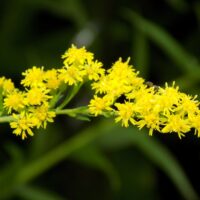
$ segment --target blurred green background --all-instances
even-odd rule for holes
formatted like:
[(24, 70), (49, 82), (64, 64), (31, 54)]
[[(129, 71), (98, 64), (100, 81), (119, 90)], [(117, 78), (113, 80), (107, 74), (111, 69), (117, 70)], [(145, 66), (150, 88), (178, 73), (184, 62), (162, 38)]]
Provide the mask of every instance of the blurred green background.
[[(14, 136), (8, 124), (1, 124), (0, 144), (0, 199), (27, 200), (115, 200), (142, 200), (177, 199), (196, 200), (200, 194), (199, 172), (200, 162), (199, 139), (191, 133), (181, 140), (174, 134), (163, 135), (155, 133), (153, 137), (149, 137), (147, 130), (139, 131), (133, 127), (126, 129), (115, 124), (112, 120), (94, 119), (89, 122), (80, 121), (66, 117), (58, 117), (55, 124), (49, 124), (46, 130), (37, 131), (35, 136), (24, 141)], [(131, 62), (145, 79), (159, 85), (175, 80), (182, 90), (190, 94), (200, 94), (200, 64), (198, 60), (200, 53), (200, 0), (194, 0), (122, 0), (104, 0), (98, 1), (84, 0), (0, 0), (0, 74), (13, 79), (16, 85), (20, 87), (21, 72), (34, 65), (49, 68), (58, 68), (62, 66), (61, 54), (74, 43), (79, 47), (83, 45), (89, 50), (93, 52), (98, 60), (102, 61), (107, 69), (120, 57), (126, 59), (131, 56)], [(91, 93), (86, 86), (75, 100), (71, 103), (71, 107), (87, 104), (91, 97)]]

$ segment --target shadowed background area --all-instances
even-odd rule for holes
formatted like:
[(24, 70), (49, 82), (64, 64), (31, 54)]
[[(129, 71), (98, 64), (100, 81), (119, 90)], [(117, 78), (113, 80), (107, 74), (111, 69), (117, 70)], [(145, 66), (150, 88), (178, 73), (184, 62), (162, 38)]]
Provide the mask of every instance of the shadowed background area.
[[(80, 121), (66, 116), (58, 116), (54, 124), (48, 124), (47, 130), (35, 130), (35, 136), (24, 141), (14, 135), (8, 124), (1, 124), (0, 145), (0, 199), (47, 200), (77, 200), (81, 199), (94, 200), (127, 200), (138, 199), (142, 200), (177, 199), (195, 200), (200, 193), (199, 173), (200, 161), (199, 140), (191, 130), (181, 141), (175, 133), (167, 134), (160, 134), (154, 133), (153, 137), (148, 137), (148, 130), (138, 131), (134, 126), (126, 129), (115, 124), (114, 120), (102, 119), (93, 119), (89, 122)], [(141, 76), (157, 85), (164, 85), (167, 80), (170, 85), (174, 79), (182, 91), (192, 95), (200, 93), (200, 0), (194, 0), (139, 0), (112, 0), (108, 1), (76, 0), (0, 0), (0, 75), (12, 79), (20, 89), (21, 73), (32, 66), (44, 67), (46, 69), (62, 67), (61, 55), (73, 44), (79, 47), (84, 46), (90, 51), (94, 53), (96, 59), (103, 62), (107, 70), (120, 56), (124, 60), (131, 56), (131, 62), (139, 72)], [(92, 95), (87, 84), (69, 106), (74, 107), (87, 104)]]

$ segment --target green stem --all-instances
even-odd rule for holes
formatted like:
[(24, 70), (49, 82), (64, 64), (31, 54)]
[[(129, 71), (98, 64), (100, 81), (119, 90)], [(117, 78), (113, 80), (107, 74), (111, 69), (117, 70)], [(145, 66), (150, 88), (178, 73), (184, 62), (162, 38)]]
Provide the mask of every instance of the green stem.
[(73, 87), (72, 91), (69, 93), (70, 94), (66, 96), (66, 97), (60, 106), (57, 107), (57, 110), (60, 110), (66, 106), (73, 98), (78, 92), (80, 89), (82, 85), (82, 83), (79, 84)]
[(11, 116), (2, 116), (4, 117), (0, 117), (0, 123), (5, 123), (13, 121), (15, 119)]
[(51, 109), (52, 108), (56, 105), (56, 104), (60, 97), (61, 93), (60, 92), (54, 96), (51, 100), (49, 104)]
[(95, 127), (83, 132), (70, 139), (68, 139), (59, 146), (55, 148), (42, 157), (36, 160), (31, 162), (20, 169), (16, 176), (16, 180), (15, 181), (19, 184), (23, 184), (35, 178), (50, 168), (70, 155), (70, 154), (86, 145), (105, 134), (107, 134), (114, 128), (108, 124), (107, 125), (103, 127), (102, 127), (100, 123), (99, 126), (95, 126)]
[(58, 110), (54, 111), (56, 112), (56, 115), (70, 115), (70, 116), (78, 114), (85, 114), (89, 115), (89, 112), (87, 106), (83, 106), (81, 107), (69, 109)]
[[(57, 110), (55, 110), (57, 116), (58, 115), (63, 115), (76, 116), (78, 114), (89, 115), (89, 112), (87, 106), (83, 106), (81, 107), (69, 109)], [(4, 116), (0, 117), (0, 123), (8, 123), (14, 121), (14, 116), (13, 118), (10, 114), (10, 116)]]
[(67, 85), (62, 85), (59, 89), (57, 93), (54, 95), (52, 96), (55, 96), (51, 99), (50, 103), (50, 107), (53, 108), (56, 104), (60, 98), (62, 94), (66, 89), (67, 91)]

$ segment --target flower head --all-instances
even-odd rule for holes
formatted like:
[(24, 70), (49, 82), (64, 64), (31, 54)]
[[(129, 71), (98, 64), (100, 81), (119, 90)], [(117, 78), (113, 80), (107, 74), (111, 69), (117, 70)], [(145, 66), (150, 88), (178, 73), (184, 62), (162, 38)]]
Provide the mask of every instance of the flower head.
[(27, 105), (40, 105), (45, 102), (49, 101), (48, 100), (52, 98), (49, 94), (48, 96), (49, 90), (44, 87), (34, 87), (30, 89), (26, 92), (25, 97), (25, 101)]
[(88, 62), (92, 61), (93, 57), (93, 54), (89, 52), (86, 51), (85, 47), (79, 48), (78, 48), (74, 45), (72, 45), (72, 47), (68, 49), (62, 57), (64, 60), (64, 65), (66, 66), (74, 64), (77, 65), (82, 65), (86, 63), (84, 62)]
[(29, 87), (35, 86), (39, 86), (43, 85), (44, 75), (43, 67), (39, 68), (38, 69), (35, 65), (33, 68), (29, 69), (22, 73), (22, 74), (24, 77), (24, 78), (21, 82), (22, 85), (27, 86), (31, 86)]
[(69, 85), (75, 85), (79, 82), (82, 82), (83, 81), (83, 77), (85, 74), (84, 72), (80, 70), (76, 67), (74, 66), (70, 66), (70, 67), (66, 69), (67, 68), (63, 68), (59, 70), (59, 74), (58, 76), (59, 80), (63, 81), (63, 82), (68, 84)]
[(169, 133), (174, 132), (178, 133), (179, 138), (180, 138), (185, 135), (184, 134), (184, 133), (189, 132), (191, 128), (189, 121), (187, 118), (183, 118), (181, 115), (177, 114), (173, 114), (169, 116), (168, 117), (165, 127), (160, 131), (163, 133)]
[(13, 91), (15, 88), (14, 84), (11, 79), (4, 79), (3, 84), (3, 94), (5, 95)]
[(31, 136), (35, 135), (34, 134), (32, 131), (32, 129), (35, 125), (35, 121), (33, 117), (31, 115), (24, 112), (23, 112), (19, 115), (13, 114), (13, 116), (15, 120), (16, 121), (11, 122), (10, 124), (11, 128), (15, 129), (13, 131), (13, 132), (15, 135), (19, 135), (21, 136), (23, 140), (27, 137), (27, 134)]
[(133, 124), (135, 124), (134, 115), (135, 117), (135, 108), (133, 103), (129, 102), (124, 102), (126, 103), (115, 103), (115, 105), (117, 108), (116, 114), (117, 116), (115, 119), (116, 122), (122, 121), (122, 126), (128, 127), (129, 125), (129, 121)]
[(58, 70), (54, 69), (50, 69), (52, 70), (47, 70), (44, 74), (45, 85), (46, 87), (47, 88), (51, 90), (55, 90), (58, 89), (59, 85), (60, 86), (61, 81), (58, 77)]
[(47, 122), (51, 122), (55, 121), (53, 119), (56, 115), (54, 111), (50, 111), (49, 109), (49, 105), (46, 103), (42, 104), (42, 105), (35, 108), (33, 107), (29, 110), (32, 115), (35, 119), (36, 122), (37, 120), (37, 128), (41, 127), (46, 128), (47, 124)]
[(14, 90), (8, 94), (7, 95), (4, 99), (4, 107), (8, 109), (8, 113), (11, 113), (12, 110), (19, 111), (24, 108), (25, 104), (25, 100), (24, 96), (25, 97), (24, 93), (17, 90)]
[(89, 63), (90, 64), (85, 65), (83, 69), (85, 72), (85, 73), (89, 80), (93, 80), (95, 81), (99, 80), (99, 79), (103, 74), (104, 76), (105, 70), (101, 67), (104, 65), (100, 62), (97, 61), (93, 62), (93, 61)]
[(89, 106), (89, 110), (91, 114), (94, 114), (94, 116), (97, 116), (103, 113), (103, 111), (113, 110), (112, 109), (110, 106), (112, 105), (112, 103), (106, 96), (101, 98), (102, 97), (98, 97), (96, 94), (93, 99), (90, 101)]

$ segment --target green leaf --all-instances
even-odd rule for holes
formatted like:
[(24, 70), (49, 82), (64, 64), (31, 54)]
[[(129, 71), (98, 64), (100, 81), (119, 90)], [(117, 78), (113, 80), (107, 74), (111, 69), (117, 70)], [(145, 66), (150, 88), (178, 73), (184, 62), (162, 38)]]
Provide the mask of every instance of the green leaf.
[(98, 170), (102, 171), (108, 178), (110, 183), (113, 190), (118, 190), (120, 186), (120, 183), (119, 176), (116, 170), (112, 164), (101, 151), (97, 146), (92, 145), (88, 145), (84, 147), (73, 153), (72, 154), (70, 157), (85, 165)]
[(58, 1), (50, 0), (27, 0), (23, 0), (24, 3), (29, 4), (32, 6), (40, 8), (44, 8), (49, 11), (54, 13), (58, 16), (63, 17), (67, 19), (72, 19), (77, 27), (79, 28), (84, 26), (86, 23), (88, 19), (88, 15), (87, 14), (83, 3), (79, 0), (56, 0)]
[(63, 102), (57, 107), (57, 110), (59, 110), (65, 107), (73, 98), (78, 92), (80, 89), (83, 83), (79, 83), (76, 85), (74, 85), (65, 91), (67, 93), (65, 97), (64, 98)]
[(59, 162), (67, 158), (70, 154), (87, 145), (96, 139), (97, 139), (102, 136), (101, 135), (109, 133), (109, 130), (112, 130), (113, 127), (109, 125), (104, 127), (100, 126), (103, 124), (99, 124), (94, 126), (87, 129), (81, 133), (72, 138), (67, 140), (44, 155), (38, 158), (38, 159), (26, 164), (21, 170), (16, 173), (16, 180), (17, 184), (21, 184), (26, 183), (31, 180), (35, 178), (58, 163)]
[(11, 142), (8, 142), (4, 144), (3, 147), (7, 153), (8, 154), (8, 158), (7, 162), (3, 165), (1, 165), (0, 172), (0, 199), (6, 199), (11, 195), (10, 191), (14, 191), (15, 187), (15, 183), (14, 179), (16, 172), (20, 170), (20, 169), (23, 165), (24, 161), (24, 155), (22, 151), (23, 150), (19, 148), (19, 146)]
[(22, 200), (28, 200), (26, 199), (31, 200), (65, 200), (63, 199), (67, 200), (66, 198), (62, 198), (53, 192), (51, 191), (47, 191), (43, 189), (31, 186), (22, 186), (18, 188), (16, 192), (16, 196), (18, 197)]
[(29, 160), (32, 160), (39, 157), (43, 155), (54, 147), (59, 143), (62, 141), (62, 135), (60, 134), (55, 134), (63, 129), (59, 126), (54, 124), (49, 123), (46, 129), (41, 129), (35, 130), (35, 135), (32, 139), (31, 137), (31, 141), (29, 145)]
[(82, 115), (76, 115), (75, 118), (79, 120), (85, 121), (89, 121), (87, 122), (91, 121), (89, 117)]
[(141, 131), (142, 134), (137, 133), (138, 131), (132, 127), (126, 129), (114, 125), (113, 121), (106, 120), (87, 129), (81, 133), (72, 138), (67, 140), (57, 147), (48, 152), (43, 156), (27, 164), (16, 173), (15, 185), (20, 185), (28, 182), (35, 178), (55, 165), (59, 162), (65, 159), (74, 152), (93, 142), (98, 140), (100, 142), (100, 138), (104, 138), (104, 142), (100, 144), (102, 144), (110, 148), (117, 147), (124, 145), (134, 145), (138, 148), (155, 164), (168, 175), (182, 195), (186, 199), (190, 200), (194, 200), (198, 199), (197, 195), (191, 185), (181, 167), (176, 160), (166, 148), (158, 142), (153, 139), (153, 137), (149, 137), (145, 131)]
[(165, 0), (166, 3), (177, 11), (180, 12), (185, 12), (189, 10), (189, 6), (187, 2), (188, 1), (182, 0)]
[(200, 69), (199, 64), (196, 58), (188, 53), (168, 32), (154, 23), (150, 21), (145, 19), (135, 12), (129, 9), (124, 9), (123, 12), (123, 16), (131, 22), (133, 26), (143, 33), (156, 44), (176, 63), (177, 67), (179, 67), (184, 73), (188, 73), (192, 74), (193, 78), (195, 78), (199, 81)]
[(114, 200), (131, 199), (148, 200), (152, 200), (159, 199), (159, 194), (157, 191), (157, 175), (155, 167), (153, 166), (151, 162), (142, 155), (136, 148), (131, 147), (127, 147), (123, 149), (120, 149), (120, 151), (110, 152), (109, 150), (109, 154), (112, 160), (113, 164), (117, 170), (120, 176), (121, 184), (120, 190), (117, 191), (114, 196), (115, 196)]
[(183, 170), (176, 159), (169, 151), (164, 145), (157, 141), (152, 137), (148, 136), (147, 131), (142, 130), (140, 131), (133, 127), (127, 128), (127, 129), (120, 127), (114, 129), (110, 134), (106, 134), (98, 140), (99, 145), (104, 148), (115, 149), (121, 148), (128, 145), (133, 145), (137, 147), (141, 151), (158, 167), (168, 176), (182, 195), (186, 199), (190, 200), (194, 200), (198, 199), (198, 197), (192, 186), (187, 178), (187, 177)]
[(142, 32), (140, 30), (136, 30), (133, 39), (132, 52), (131, 54), (134, 61), (135, 64), (136, 62), (136, 68), (140, 73), (140, 74), (143, 78), (147, 78), (148, 77), (148, 73), (149, 55), (149, 49), (147, 36)]

